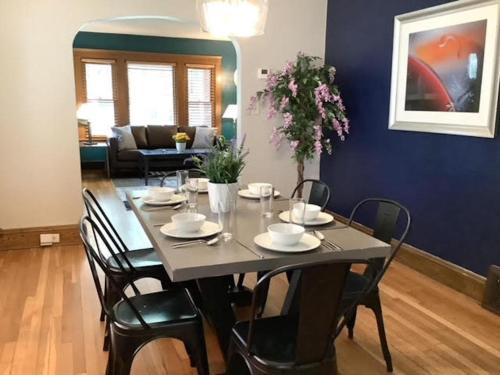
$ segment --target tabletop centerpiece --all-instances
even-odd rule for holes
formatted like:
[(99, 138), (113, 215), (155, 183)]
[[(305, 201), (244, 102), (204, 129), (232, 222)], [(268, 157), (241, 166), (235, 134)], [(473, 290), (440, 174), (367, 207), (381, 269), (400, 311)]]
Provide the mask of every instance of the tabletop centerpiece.
[[(282, 124), (275, 126), (272, 131), (270, 142), (278, 149), (284, 140), (288, 143), (293, 154), (293, 158), (297, 164), (298, 185), (304, 178), (304, 162), (320, 156), (325, 149), (328, 154), (332, 154), (332, 134), (336, 134), (340, 140), (344, 141), (350, 127), (338, 86), (334, 84), (336, 69), (332, 66), (324, 64), (321, 58), (299, 53), (295, 62), (288, 62), (281, 71), (270, 72), (267, 78), (265, 90), (260, 91), (251, 99), (250, 110), (254, 109), (259, 101), (268, 106), (267, 118), (272, 119), (281, 113), (282, 118)], [(300, 198), (302, 195), (302, 188), (298, 193)]]
[(187, 133), (183, 132), (179, 132), (172, 136), (172, 137), (176, 144), (176, 148), (178, 152), (184, 152), (186, 149), (186, 144), (190, 139), (189, 135)]
[(245, 166), (245, 159), (249, 152), (244, 149), (244, 139), (238, 148), (234, 142), (227, 141), (222, 135), (216, 141), (209, 155), (192, 158), (195, 164), (206, 176), (209, 180), (207, 187), (211, 211), (217, 213), (220, 209), (224, 212), (229, 212), (236, 202), (239, 187), (238, 180)]

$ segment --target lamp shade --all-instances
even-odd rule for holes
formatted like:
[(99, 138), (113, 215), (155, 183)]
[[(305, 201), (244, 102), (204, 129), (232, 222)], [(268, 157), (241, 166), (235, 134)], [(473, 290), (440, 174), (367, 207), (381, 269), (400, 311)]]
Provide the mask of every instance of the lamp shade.
[(238, 115), (238, 109), (236, 104), (229, 104), (223, 114), (222, 118), (227, 119), (232, 119), (233, 121), (237, 119)]
[(91, 103), (84, 103), (79, 106), (79, 107), (77, 111), (77, 119), (80, 120), (85, 120), (89, 121), (92, 120), (94, 109)]
[(260, 35), (264, 33), (268, 10), (268, 0), (197, 0), (197, 8), (202, 30), (216, 36), (235, 37), (248, 37)]

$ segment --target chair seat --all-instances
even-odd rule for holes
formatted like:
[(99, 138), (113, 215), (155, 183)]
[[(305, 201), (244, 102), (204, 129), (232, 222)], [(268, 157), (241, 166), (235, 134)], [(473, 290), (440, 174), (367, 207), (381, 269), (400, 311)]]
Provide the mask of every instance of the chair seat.
[[(348, 274), (345, 286), (343, 298), (344, 300), (354, 298), (364, 291), (364, 290), (368, 285), (370, 283), (370, 279), (365, 275), (350, 271)], [(377, 290), (378, 286), (374, 289)]]
[[(158, 326), (196, 319), (198, 316), (198, 310), (194, 305), (187, 291), (183, 288), (135, 296), (131, 297), (130, 300), (133, 305), (140, 313), (145, 322), (151, 326)], [(116, 323), (132, 328), (142, 328), (140, 323), (130, 306), (127, 302), (123, 300), (114, 305), (113, 311)]]
[[(251, 350), (254, 354), (258, 358), (281, 363), (289, 363), (294, 361), (295, 356), (297, 325), (298, 327), (297, 319), (290, 318), (285, 316), (259, 319), (254, 321), (254, 332), (255, 334)], [(246, 344), (249, 326), (249, 322), (237, 322), (233, 328), (233, 336), (237, 341), (239, 345), (244, 347)]]
[[(163, 267), (163, 265), (157, 254), (155, 250), (151, 248), (142, 249), (131, 251), (126, 252), (124, 256), (122, 253), (117, 254), (118, 259), (120, 260), (124, 268), (127, 269), (128, 267), (127, 263), (122, 259), (126, 256), (129, 261), (135, 269), (148, 268), (156, 266), (160, 266)], [(108, 265), (112, 271), (122, 272), (118, 265), (114, 257), (110, 256), (107, 260)]]

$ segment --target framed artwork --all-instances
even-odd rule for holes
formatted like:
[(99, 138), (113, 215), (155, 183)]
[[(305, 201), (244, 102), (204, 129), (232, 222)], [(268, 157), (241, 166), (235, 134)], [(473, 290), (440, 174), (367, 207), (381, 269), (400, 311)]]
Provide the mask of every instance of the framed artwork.
[(493, 138), (495, 133), (499, 78), (499, 34), (500, 0), (463, 0), (397, 16), (395, 18), (389, 129), (475, 136)]

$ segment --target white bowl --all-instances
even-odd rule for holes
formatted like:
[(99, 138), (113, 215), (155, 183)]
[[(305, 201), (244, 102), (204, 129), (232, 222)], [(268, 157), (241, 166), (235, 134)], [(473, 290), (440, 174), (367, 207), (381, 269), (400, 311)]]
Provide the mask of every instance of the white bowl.
[(171, 200), (175, 192), (175, 190), (171, 188), (167, 187), (153, 187), (149, 188), (148, 193), (149, 197), (156, 201), (165, 202)]
[(209, 179), (207, 178), (198, 178), (198, 189), (201, 190), (206, 190), (208, 189), (208, 185)]
[(308, 221), (316, 219), (321, 211), (321, 207), (317, 205), (312, 204), (296, 203), (293, 207), (293, 218), (300, 221), (302, 217), (302, 213), (304, 213), (304, 217), (305, 221)]
[(260, 196), (260, 191), (261, 187), (265, 187), (272, 188), (272, 184), (268, 183), (252, 183), (248, 184), (248, 189), (251, 194), (258, 196)]
[(186, 232), (186, 233), (199, 231), (206, 219), (205, 215), (197, 213), (180, 213), (172, 216), (171, 218), (175, 229), (181, 232)]
[(270, 224), (267, 229), (273, 243), (280, 245), (289, 246), (297, 244), (301, 239), (305, 232), (305, 229), (301, 226), (295, 224), (285, 223)]

